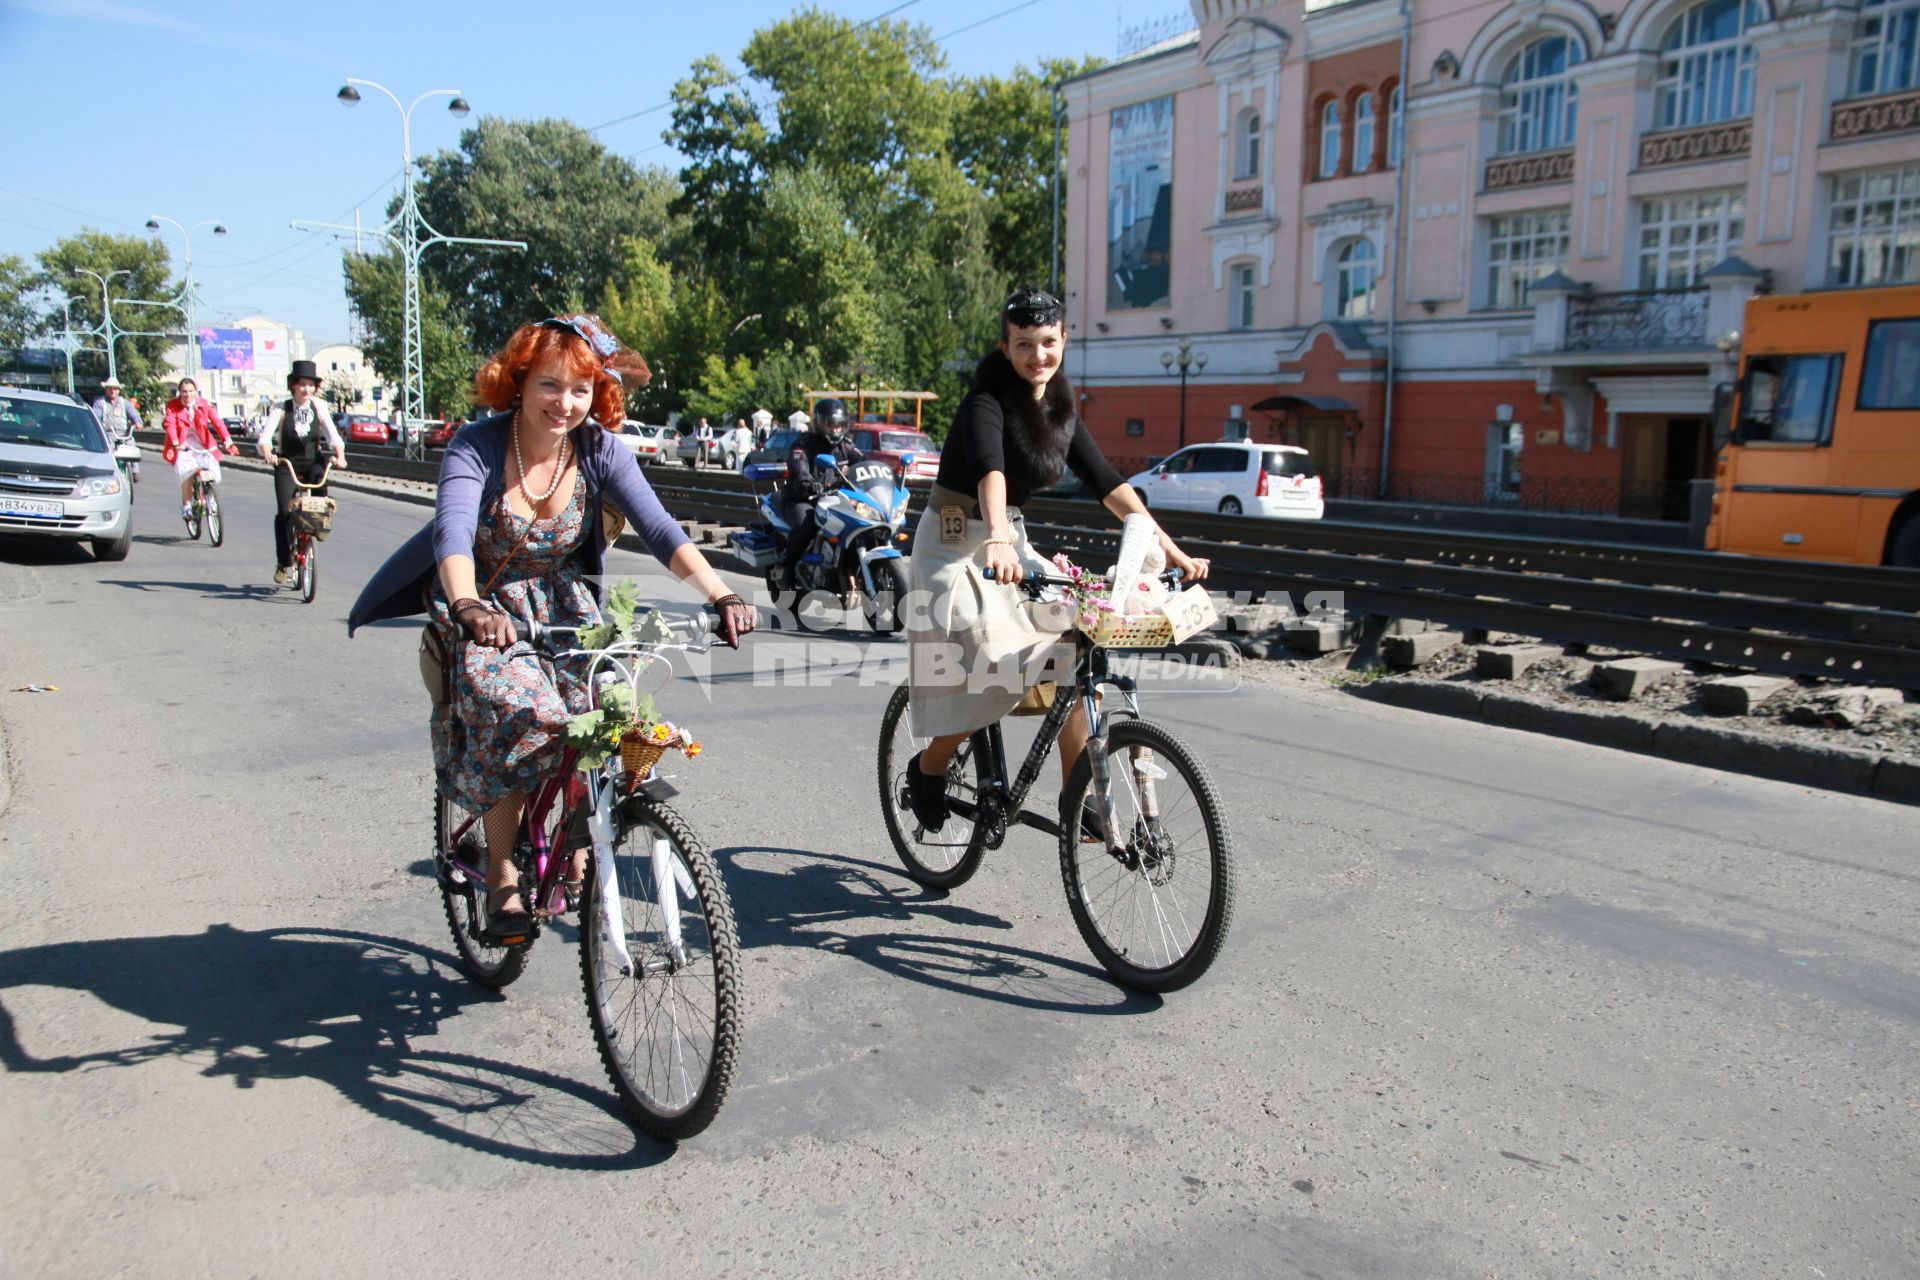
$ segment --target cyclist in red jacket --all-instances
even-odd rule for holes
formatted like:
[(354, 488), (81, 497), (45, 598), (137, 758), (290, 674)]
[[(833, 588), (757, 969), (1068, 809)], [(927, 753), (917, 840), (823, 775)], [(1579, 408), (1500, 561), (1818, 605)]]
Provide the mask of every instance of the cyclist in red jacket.
[(183, 378), (178, 384), (176, 397), (167, 403), (163, 421), (167, 441), (162, 455), (174, 464), (180, 483), (184, 518), (191, 518), (191, 482), (195, 474), (204, 471), (212, 483), (219, 483), (220, 473), (215, 439), (229, 456), (238, 453), (225, 426), (209, 403), (199, 398), (197, 383), (191, 378)]

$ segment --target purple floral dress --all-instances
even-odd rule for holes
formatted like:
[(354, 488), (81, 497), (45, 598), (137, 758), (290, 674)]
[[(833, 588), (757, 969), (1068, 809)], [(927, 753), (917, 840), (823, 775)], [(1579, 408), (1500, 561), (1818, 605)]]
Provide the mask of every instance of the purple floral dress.
[[(483, 812), (512, 792), (529, 792), (560, 761), (568, 718), (588, 709), (585, 681), (587, 658), (542, 662), (523, 641), (503, 651), (466, 643), (466, 631), (452, 619), (436, 574), (430, 617), (455, 655), (452, 703), (434, 709), (431, 742), (440, 786), (470, 812)], [(536, 521), (491, 592), (512, 614), (559, 626), (589, 625), (597, 616), (592, 592), (573, 556), (587, 532), (584, 478), (577, 475), (572, 495), (562, 512)], [(484, 586), (530, 522), (512, 511), (503, 493), (480, 518), (475, 543), (476, 586)]]

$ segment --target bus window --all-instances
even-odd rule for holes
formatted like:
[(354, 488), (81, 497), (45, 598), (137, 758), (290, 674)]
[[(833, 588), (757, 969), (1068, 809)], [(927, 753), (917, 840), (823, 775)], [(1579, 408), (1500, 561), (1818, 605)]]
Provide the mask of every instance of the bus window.
[(1920, 410), (1920, 319), (1874, 321), (1869, 328), (1858, 405), (1861, 410)]
[(1839, 355), (1758, 356), (1750, 360), (1743, 383), (1738, 439), (1741, 444), (1763, 441), (1775, 443), (1829, 444), (1842, 360)]

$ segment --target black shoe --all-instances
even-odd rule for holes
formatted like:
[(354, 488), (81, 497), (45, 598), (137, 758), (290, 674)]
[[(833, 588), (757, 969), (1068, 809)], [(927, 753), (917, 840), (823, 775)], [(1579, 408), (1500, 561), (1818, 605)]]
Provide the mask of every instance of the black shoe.
[[(1080, 838), (1082, 842), (1107, 844), (1105, 820), (1093, 798), (1090, 794), (1082, 801), (1080, 823)], [(1063, 792), (1058, 805), (1063, 827), (1067, 820), (1067, 798)]]
[(917, 753), (908, 763), (906, 771), (906, 799), (923, 831), (937, 831), (942, 827), (950, 813), (945, 794), (946, 778), (944, 773), (937, 776), (925, 774), (920, 767), (921, 756)]
[[(483, 939), (493, 945), (517, 945), (530, 940), (534, 922), (524, 905), (518, 885), (487, 893), (490, 908), (486, 927), (482, 932)], [(510, 901), (514, 904), (510, 907), (505, 905)]]

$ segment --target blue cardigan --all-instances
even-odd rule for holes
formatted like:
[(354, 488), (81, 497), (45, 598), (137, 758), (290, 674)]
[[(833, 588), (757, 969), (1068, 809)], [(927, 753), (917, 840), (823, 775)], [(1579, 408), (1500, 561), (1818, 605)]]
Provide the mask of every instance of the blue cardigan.
[[(442, 559), (453, 554), (472, 555), (480, 516), (508, 486), (511, 413), (500, 413), (475, 421), (456, 433), (443, 458), (434, 520), (403, 543), (371, 577), (347, 615), (349, 634), (370, 622), (425, 613), (425, 594)], [(607, 498), (627, 517), (655, 557), (665, 564), (689, 538), (663, 507), (629, 450), (591, 419), (571, 434), (587, 489), (587, 536), (576, 554), (581, 570), (598, 589), (606, 551), (602, 509)]]

